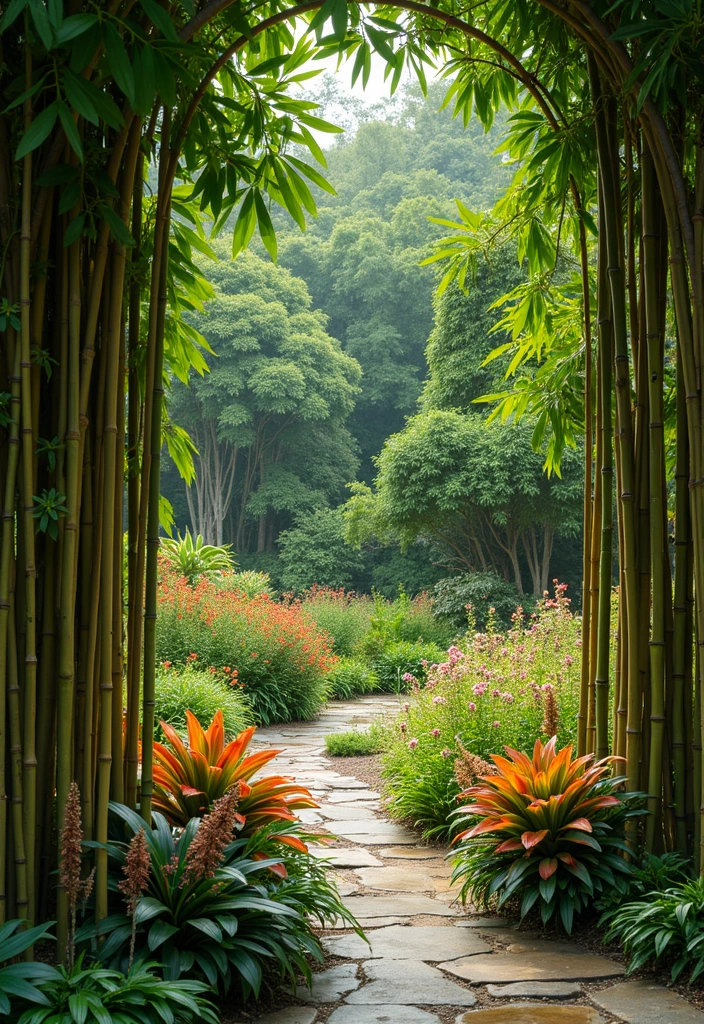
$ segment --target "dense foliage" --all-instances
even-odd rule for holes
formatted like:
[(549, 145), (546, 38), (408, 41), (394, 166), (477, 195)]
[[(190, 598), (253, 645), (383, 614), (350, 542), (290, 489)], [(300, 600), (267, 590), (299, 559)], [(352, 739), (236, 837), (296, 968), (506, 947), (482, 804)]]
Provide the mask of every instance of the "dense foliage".
[(317, 630), (296, 604), (281, 604), (262, 593), (249, 600), (240, 590), (229, 591), (204, 578), (192, 588), (184, 578), (171, 573), (165, 568), (159, 588), (156, 647), (158, 660), (183, 667), (190, 662), (207, 669), (212, 667), (228, 674), (232, 684), (242, 688), (257, 722), (264, 723), (313, 718), (325, 699), (325, 675), (335, 661), (326, 638)]
[(184, 666), (175, 667), (169, 662), (162, 663), (157, 673), (155, 695), (155, 716), (157, 723), (163, 720), (180, 734), (186, 731), (186, 709), (190, 711), (202, 725), (207, 725), (218, 712), (222, 713), (225, 733), (229, 737), (233, 737), (251, 723), (253, 717), (248, 698), (239, 684), (237, 675), (223, 670), (212, 671), (197, 667), (193, 659)]
[(438, 664), (430, 668), (423, 689), (419, 685), (423, 678), (408, 681), (415, 694), (412, 702), (405, 703), (398, 721), (388, 727), (384, 774), (391, 800), (388, 806), (391, 813), (421, 825), (428, 834), (446, 837), (456, 825), (453, 816), (461, 787), (456, 775), (463, 751), (484, 760), (507, 744), (515, 749), (531, 749), (536, 736), (557, 734), (561, 742), (572, 742), (576, 732), (576, 714), (579, 700), (580, 622), (571, 612), (561, 584), (554, 598), (545, 599), (538, 611), (527, 617), (518, 612), (508, 632), (498, 631), (490, 619), (487, 633), (470, 632), (451, 647)]

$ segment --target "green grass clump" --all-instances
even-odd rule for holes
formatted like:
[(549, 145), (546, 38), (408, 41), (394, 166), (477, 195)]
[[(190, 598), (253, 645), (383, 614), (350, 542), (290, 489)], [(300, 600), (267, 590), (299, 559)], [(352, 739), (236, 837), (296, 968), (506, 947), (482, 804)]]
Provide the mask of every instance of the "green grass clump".
[(372, 725), (367, 733), (354, 729), (332, 734), (325, 737), (326, 751), (328, 755), (335, 757), (349, 757), (370, 755), (380, 753), (383, 748), (383, 732), (378, 726)]
[(363, 661), (352, 658), (342, 658), (329, 670), (326, 680), (328, 687), (328, 699), (348, 700), (354, 697), (375, 692), (380, 689), (378, 675)]
[(357, 652), (369, 629), (374, 603), (370, 597), (356, 595), (341, 589), (315, 587), (306, 593), (302, 601), (302, 610), (314, 622), (316, 626), (331, 638), (333, 652), (340, 657), (351, 657)]
[(162, 667), (159, 671), (156, 682), (155, 719), (157, 730), (159, 721), (163, 720), (179, 732), (186, 732), (186, 710), (191, 711), (204, 728), (210, 725), (213, 717), (218, 710), (222, 711), (227, 738), (232, 738), (253, 722), (253, 715), (249, 701), (237, 685), (233, 685), (221, 674), (197, 669), (188, 664), (185, 668)]

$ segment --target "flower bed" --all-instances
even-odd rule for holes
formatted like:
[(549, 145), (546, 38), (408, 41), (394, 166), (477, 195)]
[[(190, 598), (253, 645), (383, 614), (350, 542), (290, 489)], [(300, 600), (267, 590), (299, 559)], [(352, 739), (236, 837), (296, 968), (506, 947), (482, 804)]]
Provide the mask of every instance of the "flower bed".
[(485, 759), (505, 746), (531, 750), (537, 736), (557, 734), (561, 743), (571, 742), (575, 737), (579, 690), (580, 622), (570, 611), (564, 585), (558, 585), (553, 598), (546, 597), (536, 613), (526, 619), (519, 609), (506, 633), (494, 631), (490, 620), (487, 633), (469, 633), (461, 643), (448, 649), (446, 661), (429, 667), (424, 689), (418, 680), (408, 680), (416, 696), (404, 705), (400, 719), (388, 728), (384, 772), (391, 797), (390, 812), (421, 824), (428, 834), (447, 836), (451, 830), (451, 817), (460, 790), (455, 771), (466, 774), (472, 757)]
[(313, 718), (325, 700), (327, 674), (335, 661), (329, 641), (301, 611), (298, 605), (279, 604), (264, 593), (251, 598), (239, 591), (227, 591), (204, 578), (193, 587), (163, 564), (158, 594), (157, 659), (175, 666), (197, 665), (201, 669), (224, 673), (232, 686), (242, 690), (247, 697), (256, 721), (263, 724)]

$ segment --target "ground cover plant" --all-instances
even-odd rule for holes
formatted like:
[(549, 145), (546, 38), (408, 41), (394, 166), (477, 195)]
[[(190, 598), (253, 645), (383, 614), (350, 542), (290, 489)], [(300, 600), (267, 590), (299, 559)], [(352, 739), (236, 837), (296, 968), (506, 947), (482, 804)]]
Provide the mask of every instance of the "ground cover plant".
[(256, 722), (265, 723), (313, 718), (326, 698), (325, 676), (335, 661), (327, 636), (316, 629), (311, 620), (303, 615), (297, 603), (278, 603), (263, 592), (249, 599), (242, 591), (224, 591), (209, 579), (201, 579), (193, 586), (162, 561), (162, 574), (158, 591), (158, 616), (156, 632), (156, 651), (158, 660), (180, 668), (192, 662), (205, 669), (230, 670), (247, 697)]
[(184, 733), (187, 725), (186, 714), (188, 709), (203, 726), (208, 725), (219, 710), (222, 714), (225, 733), (230, 739), (253, 722), (253, 715), (247, 695), (239, 685), (237, 672), (227, 665), (221, 670), (198, 668), (192, 660), (186, 666), (177, 668), (169, 662), (163, 663), (158, 669), (155, 686), (155, 717), (157, 724), (155, 732), (158, 737), (163, 737), (163, 733), (158, 723), (162, 720), (180, 733)]
[(368, 731), (364, 731), (357, 729), (352, 729), (337, 733), (330, 734), (325, 737), (326, 754), (334, 757), (343, 756), (353, 757), (370, 755), (380, 753), (383, 749), (384, 738), (382, 730), (373, 723)]
[(621, 853), (630, 851), (624, 840), (627, 818), (640, 812), (620, 792), (624, 779), (611, 776), (611, 759), (596, 761), (593, 754), (574, 759), (572, 745), (558, 750), (556, 736), (544, 743), (536, 739), (532, 757), (506, 747), (506, 757), (491, 755), (497, 771), (482, 778), (461, 795), (467, 803), (456, 813), (466, 827), (455, 839), (457, 852), (453, 880), (462, 882), (461, 897), (464, 902), (470, 896), (477, 906), (489, 907), (494, 901), (498, 909), (510, 900), (519, 901), (521, 919), (537, 904), (544, 924), (556, 918), (567, 933), (571, 933), (575, 918), (605, 890), (627, 890), (627, 879), (633, 869)]
[(556, 585), (555, 596), (545, 598), (535, 613), (525, 617), (518, 611), (508, 632), (496, 631), (490, 618), (487, 633), (470, 632), (447, 652), (438, 664), (427, 667), (426, 682), (410, 673), (407, 682), (413, 698), (404, 703), (400, 717), (386, 729), (386, 748), (383, 771), (391, 800), (388, 806), (393, 815), (415, 821), (430, 835), (445, 836), (451, 835), (460, 786), (454, 772), (462, 750), (485, 760), (505, 744), (517, 749), (531, 749), (537, 736), (557, 734), (561, 742), (571, 742), (575, 735), (579, 693), (580, 621), (570, 611), (564, 585)]
[(644, 898), (625, 903), (608, 916), (609, 924), (604, 936), (604, 942), (617, 941), (628, 959), (628, 974), (647, 964), (662, 960), (670, 964), (672, 981), (685, 973), (691, 985), (704, 971), (704, 878), (700, 877), (682, 881), (662, 891), (652, 891)]

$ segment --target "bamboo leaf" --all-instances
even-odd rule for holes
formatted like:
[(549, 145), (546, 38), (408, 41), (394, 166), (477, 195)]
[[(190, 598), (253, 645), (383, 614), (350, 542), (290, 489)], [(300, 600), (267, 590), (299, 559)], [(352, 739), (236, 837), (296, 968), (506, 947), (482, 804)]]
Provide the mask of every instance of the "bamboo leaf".
[(8, 28), (9, 28), (24, 10), (28, 4), (28, 0), (11, 0), (0, 23), (0, 33), (4, 32)]
[(20, 160), (27, 154), (38, 148), (51, 132), (59, 115), (59, 101), (55, 101), (34, 119), (20, 141), (15, 156), (15, 160)]
[(56, 34), (56, 39), (57, 45), (62, 45), (76, 38), (97, 24), (98, 20), (96, 14), (84, 13), (80, 13), (68, 16), (57, 29)]
[(97, 211), (100, 217), (107, 222), (113, 235), (119, 242), (128, 247), (134, 247), (135, 243), (133, 236), (126, 225), (114, 209), (106, 204), (101, 204)]
[(277, 246), (276, 233), (272, 223), (270, 215), (265, 203), (260, 193), (257, 191), (254, 195), (257, 218), (260, 236), (269, 254), (274, 262), (276, 262), (277, 256)]
[(162, 33), (169, 41), (178, 42), (179, 37), (169, 14), (160, 5), (156, 0), (140, 0), (141, 6), (152, 22)]
[(110, 69), (117, 84), (130, 103), (134, 107), (135, 89), (135, 77), (124, 43), (114, 27), (111, 23), (105, 23), (104, 28), (105, 50)]
[(69, 143), (74, 151), (81, 161), (83, 161), (83, 149), (76, 124), (68, 106), (61, 100), (57, 101), (59, 118)]

